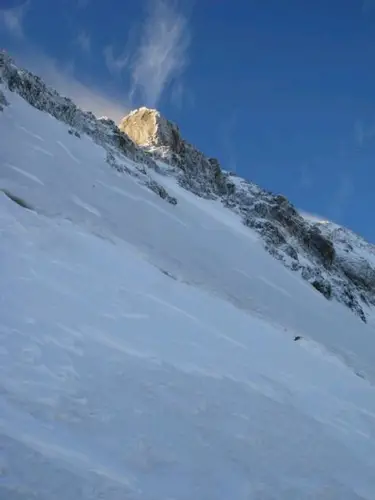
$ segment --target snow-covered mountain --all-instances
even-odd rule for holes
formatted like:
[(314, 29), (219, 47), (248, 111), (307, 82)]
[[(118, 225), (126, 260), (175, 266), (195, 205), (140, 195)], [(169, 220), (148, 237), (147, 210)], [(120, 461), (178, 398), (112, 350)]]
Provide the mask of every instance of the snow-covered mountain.
[[(174, 173), (182, 186), (199, 196), (211, 199), (220, 199), (223, 205), (237, 213), (245, 225), (254, 229), (262, 236), (267, 250), (289, 268), (297, 272), (328, 299), (334, 298), (345, 304), (366, 322), (368, 306), (375, 306), (375, 263), (373, 258), (375, 247), (344, 229), (340, 233), (346, 235), (348, 248), (353, 247), (351, 251), (343, 254), (341, 244), (336, 237), (338, 226), (324, 224), (324, 231), (320, 223), (313, 223), (300, 214), (284, 196), (270, 193), (249, 182), (223, 170), (216, 159), (208, 158), (181, 137), (178, 126), (167, 120), (156, 110), (141, 108), (132, 112), (122, 120), (119, 128), (135, 141), (146, 152), (150, 153), (156, 161), (160, 160), (174, 167)], [(357, 251), (360, 247), (361, 260), (356, 257), (354, 266), (353, 256)]]
[[(373, 258), (375, 247), (342, 227), (341, 233), (347, 235), (347, 248), (353, 247), (353, 251), (343, 253), (341, 244), (336, 239), (337, 225), (315, 223), (305, 219), (284, 196), (271, 193), (262, 189), (258, 186), (222, 169), (217, 159), (207, 157), (181, 137), (178, 126), (161, 116), (159, 112), (145, 108), (134, 111), (124, 118), (118, 128), (111, 119), (105, 118), (97, 120), (93, 114), (82, 112), (70, 99), (60, 97), (54, 90), (47, 88), (39, 78), (24, 70), (19, 70), (6, 54), (2, 53), (0, 57), (3, 78), (10, 89), (15, 91), (35, 107), (48, 113), (72, 127), (71, 133), (88, 135), (98, 144), (102, 145), (107, 151), (107, 162), (117, 169), (126, 169), (126, 166), (116, 164), (116, 154), (124, 155), (138, 166), (138, 177), (143, 177), (143, 183), (173, 204), (178, 202), (174, 197), (170, 197), (166, 191), (149, 176), (148, 169), (174, 176), (184, 188), (203, 198), (221, 201), (224, 206), (236, 213), (245, 225), (254, 229), (262, 236), (266, 249), (290, 269), (298, 273), (329, 300), (333, 298), (345, 304), (366, 323), (369, 308), (375, 307), (375, 264)], [(5, 99), (0, 97), (0, 105)]]
[[(0, 65), (0, 498), (9, 500), (50, 499), (192, 499), (298, 499), (373, 500), (375, 496), (375, 330), (372, 316), (374, 248), (353, 233), (331, 223), (319, 223), (299, 214), (289, 202), (227, 172), (183, 139), (178, 128), (152, 110), (136, 110), (117, 127), (112, 121), (85, 113), (2, 54)], [(367, 320), (366, 325), (345, 304)], [(139, 129), (139, 115), (147, 122)]]

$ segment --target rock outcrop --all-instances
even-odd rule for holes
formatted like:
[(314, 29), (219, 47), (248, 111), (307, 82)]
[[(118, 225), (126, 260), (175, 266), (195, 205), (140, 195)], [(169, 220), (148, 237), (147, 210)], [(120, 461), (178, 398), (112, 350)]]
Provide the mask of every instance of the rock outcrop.
[(167, 147), (172, 153), (181, 154), (183, 151), (183, 141), (180, 134), (178, 126), (165, 118), (156, 110), (143, 107), (133, 111), (123, 118), (118, 128), (124, 132), (138, 145), (144, 146)]
[(165, 118), (156, 110), (142, 107), (125, 116), (118, 128), (128, 135), (135, 142), (155, 158), (177, 168), (178, 178), (181, 185), (201, 197), (212, 198), (228, 194), (233, 187), (220, 167), (218, 160), (207, 157), (195, 147), (182, 138), (178, 126)]
[(3, 92), (1, 90), (0, 93), (0, 111), (3, 111), (4, 107), (8, 105), (8, 103), (5, 97)]

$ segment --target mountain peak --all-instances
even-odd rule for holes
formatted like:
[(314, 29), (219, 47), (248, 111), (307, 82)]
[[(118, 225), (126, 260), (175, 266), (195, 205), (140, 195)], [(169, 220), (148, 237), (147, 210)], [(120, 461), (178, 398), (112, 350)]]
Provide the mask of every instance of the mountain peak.
[(158, 110), (142, 107), (131, 112), (125, 116), (119, 125), (119, 129), (133, 140), (137, 145), (151, 153), (154, 159), (177, 168), (180, 184), (201, 197), (214, 198), (230, 192), (234, 185), (227, 183), (227, 177), (222, 170), (218, 161), (207, 156), (183, 138), (177, 125), (163, 116)]
[(178, 126), (164, 117), (158, 110), (145, 107), (141, 107), (131, 112), (123, 118), (119, 126), (120, 130), (125, 133), (136, 143), (141, 146), (166, 147), (175, 153), (180, 154), (182, 150), (182, 140)]

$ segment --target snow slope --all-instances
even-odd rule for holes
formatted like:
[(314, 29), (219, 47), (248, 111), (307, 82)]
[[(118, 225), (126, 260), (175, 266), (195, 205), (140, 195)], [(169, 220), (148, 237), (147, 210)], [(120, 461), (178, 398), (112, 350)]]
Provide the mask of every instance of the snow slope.
[[(375, 499), (375, 351), (374, 328), (359, 321), (345, 306), (329, 301), (266, 252), (256, 233), (244, 227), (238, 218), (218, 202), (200, 199), (178, 186), (173, 178), (154, 172), (149, 174), (179, 201), (174, 207), (132, 177), (109, 168), (105, 151), (86, 136), (79, 138), (68, 133), (68, 127), (2, 88), (9, 104), (0, 114), (0, 325), (0, 498), (9, 500), (50, 499), (274, 499)], [(136, 166), (124, 157), (122, 161), (131, 171)], [(23, 199), (30, 211), (11, 200)], [(292, 342), (295, 334), (304, 337), (300, 342)]]

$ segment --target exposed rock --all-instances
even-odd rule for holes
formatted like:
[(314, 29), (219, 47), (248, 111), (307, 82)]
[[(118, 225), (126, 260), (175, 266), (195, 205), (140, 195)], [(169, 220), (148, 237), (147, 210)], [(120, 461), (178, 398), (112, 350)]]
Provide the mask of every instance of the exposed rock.
[(328, 299), (330, 299), (332, 295), (332, 288), (329, 282), (321, 278), (320, 279), (316, 279), (312, 282), (312, 286), (318, 290), (321, 293)]
[(125, 116), (119, 125), (119, 129), (127, 134), (140, 146), (152, 154), (155, 159), (160, 160), (178, 169), (180, 185), (202, 197), (213, 198), (235, 192), (234, 183), (227, 182), (227, 176), (223, 172), (217, 159), (207, 157), (197, 149), (182, 138), (178, 126), (165, 118), (156, 110), (142, 107)]
[(3, 111), (4, 107), (9, 105), (8, 104), (8, 103), (3, 92), (0, 89), (0, 111)]
[(355, 284), (360, 287), (364, 289), (375, 291), (375, 270), (363, 257), (355, 258), (351, 255), (350, 255), (345, 258), (341, 256), (337, 258), (337, 263), (341, 268), (347, 277)]
[(366, 316), (353, 289), (350, 285), (351, 284), (344, 284), (342, 292), (342, 301), (365, 322), (367, 322)]
[(153, 180), (150, 180), (147, 185), (153, 191), (157, 194), (163, 199), (164, 199), (168, 202), (173, 205), (177, 205), (177, 200), (176, 198), (169, 195), (165, 189), (165, 188), (160, 185)]
[(71, 135), (73, 135), (78, 138), (80, 138), (81, 137), (78, 131), (72, 129), (68, 129), (68, 133)]
[(335, 256), (335, 252), (334, 247), (331, 241), (324, 237), (321, 233), (318, 228), (314, 227), (315, 228), (309, 228), (304, 235), (303, 240), (307, 247), (313, 251), (321, 260), (325, 267), (331, 267)]
[(170, 121), (163, 117), (157, 110), (141, 107), (124, 117), (119, 126), (119, 129), (124, 132), (138, 145), (144, 146), (167, 147), (172, 153), (181, 154), (183, 149), (183, 144), (178, 127)]
[(263, 237), (269, 245), (274, 246), (286, 245), (286, 239), (279, 227), (271, 221), (266, 219), (262, 219), (248, 218), (245, 222), (247, 226), (257, 230)]
[(297, 251), (293, 246), (289, 244), (285, 244), (281, 249), (282, 251), (292, 259), (296, 261), (298, 261), (299, 260)]

